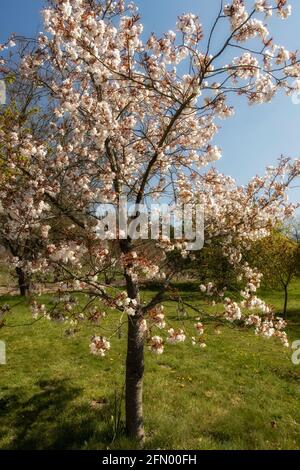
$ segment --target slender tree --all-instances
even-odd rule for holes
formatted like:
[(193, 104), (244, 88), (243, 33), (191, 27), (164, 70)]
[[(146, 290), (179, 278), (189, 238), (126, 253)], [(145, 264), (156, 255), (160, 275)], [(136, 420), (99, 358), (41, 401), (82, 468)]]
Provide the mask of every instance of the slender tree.
[(258, 242), (254, 247), (253, 251), (254, 257), (253, 261), (260, 270), (264, 277), (264, 285), (271, 288), (278, 288), (283, 289), (284, 297), (282, 313), (286, 318), (288, 302), (288, 290), (291, 282), (300, 272), (300, 248), (298, 243), (283, 233), (278, 233), (274, 231), (271, 235)]

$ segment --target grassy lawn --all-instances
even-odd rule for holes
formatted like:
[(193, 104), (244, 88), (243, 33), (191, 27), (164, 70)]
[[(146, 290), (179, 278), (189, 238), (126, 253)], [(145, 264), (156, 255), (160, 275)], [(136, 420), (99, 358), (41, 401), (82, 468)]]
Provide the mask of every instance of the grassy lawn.
[[(222, 326), (220, 335), (216, 334), (215, 325), (209, 324), (206, 329), (207, 349), (193, 348), (190, 343), (166, 347), (165, 354), (158, 356), (146, 351), (145, 400), (145, 422), (147, 433), (146, 448), (154, 449), (300, 449), (300, 367), (291, 363), (291, 350), (284, 349), (277, 340), (268, 340), (255, 336), (253, 330), (237, 331), (227, 326)], [(123, 406), (121, 399), (123, 387), (126, 331), (118, 338), (113, 339), (111, 352), (104, 359), (89, 355), (89, 338), (100, 329), (90, 326), (82, 329), (75, 337), (67, 338), (64, 334), (65, 326), (42, 320), (31, 326), (15, 326), (32, 321), (27, 306), (22, 304), (8, 320), (8, 327), (0, 330), (0, 339), (7, 342), (7, 365), (0, 366), (0, 449), (128, 449), (136, 446), (122, 434)], [(291, 340), (300, 339), (300, 281), (291, 286), (289, 315), (291, 322), (288, 332)], [(185, 290), (183, 294), (191, 302), (206, 308), (198, 292)], [(276, 292), (263, 292), (264, 296), (280, 310), (282, 295)], [(176, 319), (176, 307), (166, 303), (166, 311), (174, 324), (181, 325), (181, 320)], [(184, 321), (186, 330), (193, 331), (196, 313)], [(2, 298), (1, 302), (17, 303), (18, 298)], [(122, 408), (121, 425), (117, 426), (120, 403)], [(112, 316), (105, 325), (114, 321)]]

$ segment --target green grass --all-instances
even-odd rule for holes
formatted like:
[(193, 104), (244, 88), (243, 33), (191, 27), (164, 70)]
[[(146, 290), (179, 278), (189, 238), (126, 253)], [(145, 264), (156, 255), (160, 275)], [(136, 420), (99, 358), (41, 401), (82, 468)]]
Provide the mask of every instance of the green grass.
[[(253, 330), (237, 331), (227, 326), (221, 326), (221, 335), (217, 335), (213, 323), (206, 327), (206, 350), (194, 349), (189, 343), (174, 346), (168, 345), (164, 355), (158, 357), (146, 351), (145, 400), (145, 423), (147, 434), (146, 448), (154, 449), (300, 449), (300, 367), (291, 363), (291, 350), (284, 349), (278, 341), (255, 337)], [(126, 331), (122, 331), (121, 338), (113, 338), (111, 352), (103, 359), (90, 356), (88, 347), (90, 336), (100, 330), (96, 327), (85, 327), (73, 338), (64, 337), (64, 326), (43, 320), (31, 326), (14, 326), (32, 321), (27, 307), (21, 304), (8, 319), (8, 327), (0, 330), (0, 339), (7, 342), (7, 365), (0, 366), (0, 449), (134, 449), (136, 444), (124, 437), (121, 424), (115, 436), (116, 418), (123, 387)], [(289, 316), (292, 321), (288, 331), (291, 340), (300, 339), (300, 280), (291, 287)], [(183, 295), (191, 302), (205, 307), (198, 292), (183, 285)], [(264, 296), (280, 310), (282, 295), (276, 292), (263, 292)], [(174, 325), (180, 325), (174, 305), (166, 304), (166, 310)], [(192, 332), (195, 318), (189, 318), (184, 321), (186, 330)], [(2, 298), (1, 302), (15, 303), (20, 299)], [(106, 327), (115, 319), (107, 319)], [(124, 418), (122, 402), (122, 423)]]

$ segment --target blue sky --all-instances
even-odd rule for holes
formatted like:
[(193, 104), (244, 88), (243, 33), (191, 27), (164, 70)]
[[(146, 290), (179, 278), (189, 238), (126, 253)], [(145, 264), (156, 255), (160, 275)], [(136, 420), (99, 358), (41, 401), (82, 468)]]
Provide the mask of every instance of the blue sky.
[[(283, 95), (277, 97), (269, 104), (250, 107), (243, 99), (235, 99), (236, 108), (236, 114), (234, 118), (222, 122), (222, 126), (215, 143), (223, 149), (223, 158), (218, 164), (218, 169), (236, 178), (239, 183), (244, 184), (252, 176), (258, 173), (262, 173), (268, 164), (273, 164), (281, 154), (293, 157), (300, 157), (300, 105), (293, 104), (290, 98)], [(198, 14), (205, 28), (209, 28), (219, 7), (219, 0), (135, 0), (141, 13), (146, 35), (153, 31), (159, 33), (169, 29), (174, 29), (177, 15), (189, 11)], [(44, 3), (43, 0), (0, 0), (0, 42), (4, 41), (10, 33), (14, 32), (20, 34), (31, 36), (42, 30), (42, 22), (40, 12)], [(300, 1), (292, 0), (293, 14), (287, 21), (281, 21), (275, 17), (272, 21), (272, 34), (276, 43), (282, 45), (291, 50), (300, 49)], [(294, 201), (300, 201), (300, 188), (293, 190), (291, 196)]]

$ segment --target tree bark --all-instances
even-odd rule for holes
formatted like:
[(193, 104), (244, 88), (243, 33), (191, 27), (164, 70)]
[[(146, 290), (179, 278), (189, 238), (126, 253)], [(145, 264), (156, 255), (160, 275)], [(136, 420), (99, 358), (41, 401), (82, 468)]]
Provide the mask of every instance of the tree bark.
[(284, 304), (283, 311), (283, 315), (285, 318), (287, 313), (288, 297), (288, 288), (285, 284), (284, 289)]
[(25, 274), (22, 268), (18, 267), (17, 266), (16, 271), (18, 279), (18, 283), (20, 292), (20, 295), (24, 297), (29, 295), (29, 284)]
[(137, 306), (136, 315), (128, 317), (128, 336), (127, 347), (126, 370), (126, 388), (125, 397), (126, 419), (126, 431), (129, 436), (143, 443), (145, 437), (143, 413), (143, 387), (144, 365), (144, 338), (141, 329), (141, 322), (142, 316), (140, 308), (139, 290), (138, 283), (132, 279), (131, 275), (125, 274), (128, 297), (137, 301)]
[(128, 341), (126, 367), (126, 431), (129, 436), (139, 441), (143, 442), (145, 437), (143, 413), (143, 386), (144, 364), (144, 341), (140, 331), (140, 320), (138, 316), (128, 318)]

